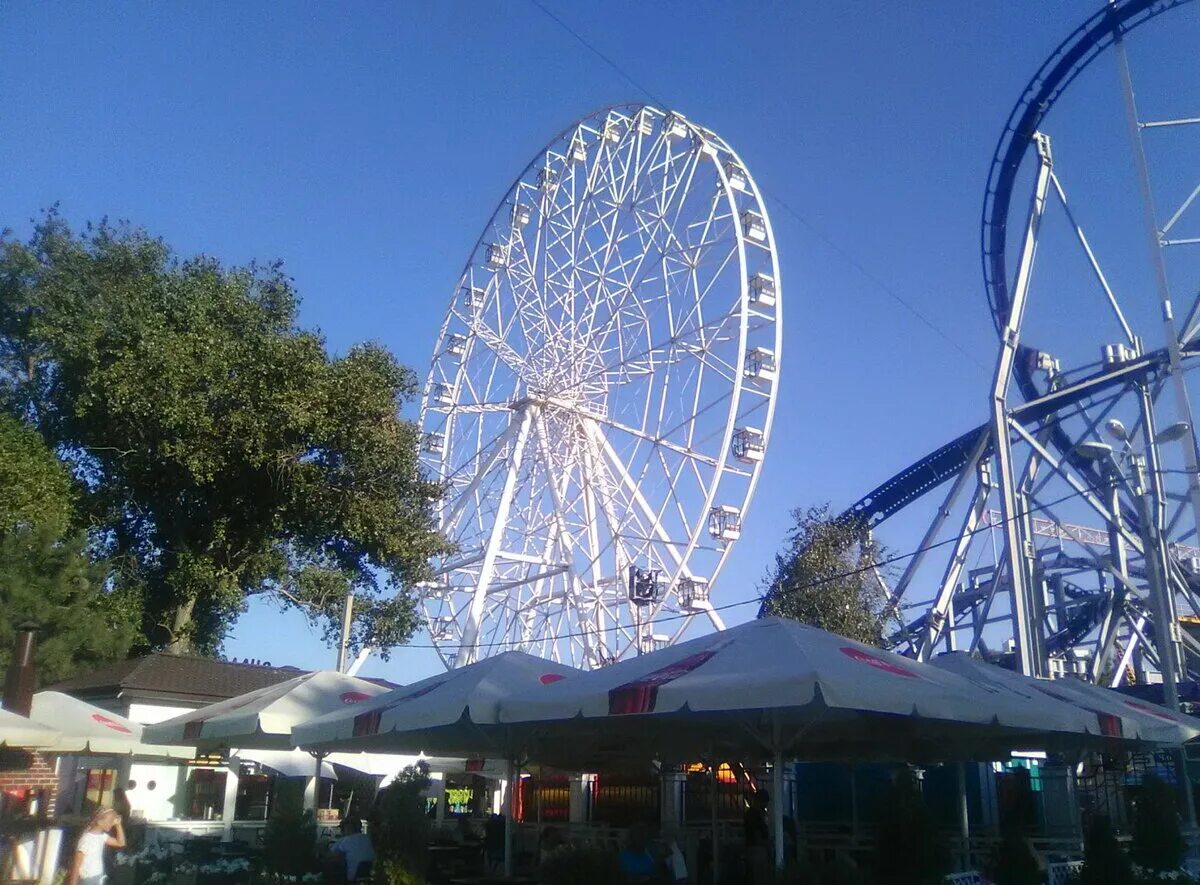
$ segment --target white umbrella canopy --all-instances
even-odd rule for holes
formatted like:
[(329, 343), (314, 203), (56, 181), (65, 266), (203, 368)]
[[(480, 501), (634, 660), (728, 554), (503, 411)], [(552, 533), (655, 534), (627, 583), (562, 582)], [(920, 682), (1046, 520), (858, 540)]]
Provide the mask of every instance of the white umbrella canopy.
[(291, 750), (291, 729), (299, 723), (358, 704), (388, 690), (368, 681), (330, 671), (314, 671), (289, 680), (194, 710), (164, 722), (146, 726), (144, 739), (160, 743), (193, 744), (202, 749), (231, 748), (246, 749)]
[(1049, 680), (1033, 679), (972, 657), (962, 652), (942, 654), (933, 661), (933, 665), (969, 678), (985, 680), (1012, 690), (1034, 691), (1081, 708), (1097, 718), (1103, 734), (1119, 739), (1171, 745), (1178, 745), (1200, 735), (1200, 720), (1158, 705), (1127, 697), (1116, 691), (1072, 678)]
[[(254, 762), (267, 767), (284, 777), (312, 777), (316, 769), (313, 756), (300, 750), (263, 750), (239, 750), (234, 754), (243, 761)], [(334, 780), (338, 779), (336, 772), (328, 760), (319, 761), (321, 777)]]
[(498, 722), (499, 705), (515, 693), (529, 691), (583, 675), (578, 669), (515, 651), (486, 658), (474, 664), (449, 671), (375, 697), (352, 710), (339, 711), (298, 725), (292, 730), (292, 744), (310, 750), (401, 752), (422, 752), (468, 756), (491, 752), (510, 759), (521, 750), (519, 737)]
[(148, 744), (144, 742), (144, 726), (120, 715), (60, 692), (44, 691), (33, 695), (31, 714), (32, 720), (60, 732), (62, 737), (55, 750), (62, 753), (87, 753), (111, 755), (131, 755), (164, 759), (186, 759), (194, 757), (195, 747)]
[(1014, 748), (1036, 746), (1038, 736), (1087, 740), (1101, 733), (1095, 715), (1039, 694), (1020, 696), (786, 619), (764, 618), (570, 679), (538, 691), (517, 694), (501, 704), (500, 720), (521, 729), (543, 726), (539, 736), (527, 741), (538, 748), (537, 761), (561, 765), (580, 755), (601, 758), (657, 756), (679, 760), (723, 753), (763, 752), (809, 759), (903, 759), (918, 761), (963, 758), (997, 758)]
[(46, 727), (28, 718), (7, 710), (0, 709), (0, 748), (15, 748), (38, 751), (43, 750), (57, 752), (63, 736), (58, 730)]

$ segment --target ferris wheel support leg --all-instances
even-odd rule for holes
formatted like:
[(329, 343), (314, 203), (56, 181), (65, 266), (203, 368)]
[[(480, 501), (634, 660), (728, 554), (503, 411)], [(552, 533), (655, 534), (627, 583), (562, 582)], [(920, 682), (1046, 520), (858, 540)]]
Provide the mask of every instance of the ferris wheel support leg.
[(513, 446), (508, 456), (507, 470), (494, 521), (481, 565), (479, 577), (469, 607), (468, 615), (456, 660), (460, 666), (472, 663), (477, 659), (479, 629), (487, 596), (515, 492), (516, 482), (535, 405), (526, 402), (520, 409), (519, 426)]
[(1028, 676), (1039, 675), (1043, 665), (1037, 656), (1034, 632), (1032, 583), (1022, 524), (1025, 502), (1018, 489), (1012, 456), (1007, 396), (1019, 343), (1023, 316), (1028, 297), (1041, 220), (1045, 209), (1052, 168), (1049, 138), (1041, 133), (1034, 133), (1040, 161), (1009, 312), (1002, 335), (1001, 349), (997, 361), (991, 397), (991, 426), (1005, 538), (1005, 555), (1011, 587), (1014, 632), (1021, 672)]

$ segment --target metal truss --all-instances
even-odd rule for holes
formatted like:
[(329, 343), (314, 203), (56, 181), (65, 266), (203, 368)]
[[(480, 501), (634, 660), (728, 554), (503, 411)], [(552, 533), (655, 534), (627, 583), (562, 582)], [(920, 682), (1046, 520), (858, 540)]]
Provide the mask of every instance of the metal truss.
[[(1009, 656), (1021, 671), (1036, 676), (1075, 674), (1116, 684), (1129, 677), (1163, 681), (1169, 702), (1177, 680), (1200, 672), (1200, 643), (1180, 627), (1180, 614), (1200, 615), (1200, 478), (1188, 375), (1200, 357), (1200, 255), (1200, 209), (1200, 175), (1195, 165), (1200, 129), (1195, 107), (1162, 121), (1140, 119), (1125, 44), (1128, 33), (1185, 2), (1111, 1), (1059, 46), (1035, 76), (1012, 112), (995, 154), (985, 198), (982, 241), (985, 280), (1000, 342), (988, 403), (987, 421), (896, 475), (862, 498), (843, 516), (873, 525), (934, 507), (917, 553), (891, 578), (894, 646), (924, 660), (946, 649)], [(1056, 163), (1047, 116), (1068, 85), (1106, 49), (1116, 61), (1132, 152), (1133, 227), (1148, 241), (1146, 281), (1105, 260), (1112, 236), (1090, 236), (1089, 225), (1108, 221), (1112, 208), (1067, 200), (1078, 149)], [(1183, 189), (1158, 186), (1145, 142), (1163, 130), (1194, 137), (1184, 161), (1164, 165), (1163, 179), (1192, 175)], [(1100, 362), (1081, 360), (1081, 341), (1089, 341)], [(1166, 197), (1170, 208), (1160, 216), (1155, 205)], [(1091, 185), (1085, 171), (1074, 182)]]

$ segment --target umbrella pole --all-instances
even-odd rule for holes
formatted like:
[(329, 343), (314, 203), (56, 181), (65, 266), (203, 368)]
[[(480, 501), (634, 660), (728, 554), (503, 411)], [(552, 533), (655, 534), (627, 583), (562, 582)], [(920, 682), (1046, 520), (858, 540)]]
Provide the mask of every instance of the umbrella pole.
[[(959, 822), (963, 856), (963, 871), (971, 869), (970, 836), (969, 809), (966, 785), (966, 763), (961, 761), (957, 763), (956, 773)], [(1074, 776), (1072, 772), (1067, 776)]]
[(785, 858), (784, 841), (783, 786), (784, 782), (783, 771), (783, 753), (777, 749), (773, 756), (772, 785), (773, 796), (771, 797), (772, 819), (772, 826), (774, 838), (774, 858), (776, 870), (782, 870)]
[(513, 759), (507, 759), (506, 764), (507, 794), (505, 806), (504, 853), (504, 874), (507, 879), (512, 876), (513, 823), (515, 788), (514, 780), (515, 768)]
[(717, 789), (718, 785), (717, 774), (718, 763), (714, 761), (710, 766), (710, 806), (712, 850), (712, 865), (713, 869), (712, 878), (713, 883), (719, 882), (719, 849), (718, 826), (718, 813), (717, 806), (718, 798)]

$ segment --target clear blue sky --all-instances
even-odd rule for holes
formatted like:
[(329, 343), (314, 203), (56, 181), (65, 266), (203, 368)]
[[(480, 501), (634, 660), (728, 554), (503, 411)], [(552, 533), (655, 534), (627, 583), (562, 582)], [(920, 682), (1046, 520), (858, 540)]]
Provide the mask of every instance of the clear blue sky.
[[(378, 338), (423, 375), (442, 315), (467, 254), (511, 180), (554, 133), (594, 108), (647, 98), (527, 0), (502, 3), (194, 4), (5, 3), (0, 9), (0, 223), (25, 233), (30, 218), (55, 201), (73, 222), (109, 215), (141, 223), (186, 254), (203, 251), (233, 263), (282, 257), (305, 298), (301, 320), (324, 331), (333, 350)], [(649, 91), (730, 140), (766, 191), (793, 206), (808, 226), (771, 204), (787, 299), (783, 377), (774, 440), (744, 535), (715, 593), (722, 604), (751, 596), (781, 540), (791, 507), (829, 500), (842, 507), (912, 460), (983, 419), (995, 341), (979, 271), (978, 224), (984, 179), (999, 130), (1022, 85), (1053, 46), (1098, 5), (1095, 0), (875, 3), (547, 2), (551, 9)], [(227, 643), (226, 653), (306, 666), (331, 665), (332, 655), (299, 619), (256, 604)], [(413, 648), (363, 671), (406, 682), (431, 672), (432, 655)], [(970, 358), (922, 325), (841, 252), (934, 320)], [(730, 614), (734, 623), (755, 613), (748, 605)], [(902, 549), (910, 533), (883, 539)]]

